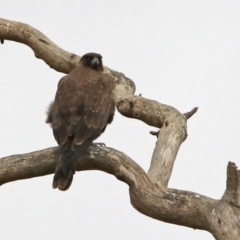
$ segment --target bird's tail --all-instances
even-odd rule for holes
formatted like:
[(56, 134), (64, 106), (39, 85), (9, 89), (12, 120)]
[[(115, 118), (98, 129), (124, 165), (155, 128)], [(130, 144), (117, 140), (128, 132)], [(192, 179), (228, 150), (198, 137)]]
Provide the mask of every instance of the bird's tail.
[(74, 158), (80, 153), (84, 152), (91, 144), (93, 140), (94, 139), (88, 139), (83, 143), (80, 145), (74, 145), (71, 138), (69, 142), (68, 140), (65, 145), (61, 146), (60, 152), (60, 158), (58, 164), (56, 168), (55, 173), (53, 180), (53, 184), (52, 185), (54, 189), (58, 188), (59, 190), (64, 191), (68, 190), (71, 185), (73, 178), (74, 173), (75, 175), (74, 162)]
[(52, 185), (54, 189), (58, 188), (59, 190), (64, 191), (68, 190), (71, 185), (73, 178), (74, 172), (75, 174), (74, 165), (74, 159), (73, 152), (70, 146), (67, 149), (61, 150), (60, 158), (58, 164), (56, 168), (55, 173), (53, 180), (53, 184)]

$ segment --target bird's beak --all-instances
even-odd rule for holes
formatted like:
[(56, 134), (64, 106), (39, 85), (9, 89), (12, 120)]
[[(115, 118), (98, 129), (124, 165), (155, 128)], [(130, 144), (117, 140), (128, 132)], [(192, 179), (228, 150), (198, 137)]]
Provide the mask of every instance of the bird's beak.
[(100, 63), (98, 58), (96, 57), (94, 57), (91, 62), (91, 65), (94, 66), (98, 66)]

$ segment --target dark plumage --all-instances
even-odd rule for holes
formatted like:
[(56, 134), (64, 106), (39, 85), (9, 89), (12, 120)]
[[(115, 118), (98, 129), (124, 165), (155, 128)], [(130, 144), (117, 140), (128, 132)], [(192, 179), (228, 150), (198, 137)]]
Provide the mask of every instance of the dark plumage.
[(51, 124), (54, 136), (57, 142), (61, 147), (61, 156), (54, 175), (53, 184), (53, 188), (58, 188), (61, 190), (67, 190), (70, 186), (75, 172), (74, 167), (74, 156), (76, 151), (80, 151), (87, 147), (97, 138), (103, 133), (107, 125), (111, 123), (113, 119), (115, 108), (114, 100), (112, 96), (113, 86), (113, 81), (108, 75), (103, 72), (102, 57), (100, 54), (92, 53), (88, 53), (83, 56), (80, 61), (78, 66), (67, 75), (62, 78), (59, 82), (54, 102), (49, 106), (48, 115), (46, 122)]

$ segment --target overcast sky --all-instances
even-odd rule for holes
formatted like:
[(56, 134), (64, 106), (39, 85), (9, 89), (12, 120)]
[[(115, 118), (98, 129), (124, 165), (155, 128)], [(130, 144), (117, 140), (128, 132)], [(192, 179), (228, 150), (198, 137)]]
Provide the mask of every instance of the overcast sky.
[[(227, 161), (233, 161), (240, 166), (240, 110), (239, 106), (240, 90), (240, 2), (235, 0), (194, 0), (150, 1), (70, 0), (66, 1), (48, 0), (39, 1), (33, 0), (1, 0), (0, 5), (0, 17), (27, 23), (41, 31), (63, 49), (81, 55), (87, 52), (94, 51), (102, 54), (104, 65), (121, 72), (136, 82), (137, 94), (141, 93), (145, 97), (173, 106), (183, 113), (196, 106), (200, 107), (198, 113), (188, 121), (188, 138), (181, 147), (175, 164), (169, 187), (193, 191), (217, 199), (221, 198), (225, 188)], [(128, 186), (109, 174), (96, 171), (76, 172), (70, 191), (64, 192), (52, 189), (52, 175), (9, 183), (0, 187), (0, 238), (6, 240), (20, 239), (31, 240), (55, 239), (62, 240), (95, 239), (104, 240), (108, 239), (125, 240), (135, 239), (140, 240), (177, 240), (181, 239), (206, 240), (214, 239), (209, 233), (168, 224), (147, 217), (134, 210), (130, 203)], [(63, 75), (51, 69), (42, 61), (35, 58), (31, 49), (18, 43), (5, 41), (4, 45), (0, 45), (0, 98), (1, 117), (0, 122), (0, 157), (43, 149), (56, 145), (51, 129), (45, 123), (45, 112), (49, 102), (53, 100), (58, 82)], [(114, 148), (125, 152), (147, 171), (156, 139), (148, 133), (152, 128), (139, 121), (125, 118), (117, 113), (113, 122), (99, 140)]]

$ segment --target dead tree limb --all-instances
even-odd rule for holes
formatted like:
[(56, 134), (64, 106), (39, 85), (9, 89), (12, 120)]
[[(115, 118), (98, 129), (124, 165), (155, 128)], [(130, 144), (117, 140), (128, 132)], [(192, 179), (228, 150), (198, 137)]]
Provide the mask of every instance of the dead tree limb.
[[(105, 71), (112, 76), (115, 86), (115, 91), (114, 95), (118, 110), (123, 116), (140, 120), (149, 125), (162, 129), (156, 134), (158, 138), (149, 169), (148, 174), (135, 162), (123, 153), (116, 150), (104, 147), (91, 146), (85, 153), (81, 155), (75, 163), (76, 171), (91, 170), (99, 170), (114, 175), (118, 179), (129, 185), (131, 203), (135, 209), (148, 216), (161, 221), (208, 231), (218, 240), (229, 239), (227, 240), (240, 239), (240, 172), (234, 163), (229, 162), (227, 172), (227, 188), (221, 200), (215, 200), (196, 193), (168, 188), (168, 184), (179, 148), (187, 136), (187, 120), (196, 112), (197, 108), (187, 113), (182, 114), (174, 108), (139, 96), (134, 96), (135, 88), (134, 82), (120, 73), (105, 67)], [(49, 66), (57, 71), (68, 73), (78, 64), (80, 58), (77, 54), (68, 53), (60, 48), (40, 32), (27, 24), (0, 19), (0, 41), (9, 40), (18, 42), (29, 46), (34, 52), (36, 57), (46, 62)], [(56, 147), (31, 153), (0, 158), (0, 185), (13, 181), (52, 174), (56, 166), (59, 155), (58, 148)]]

